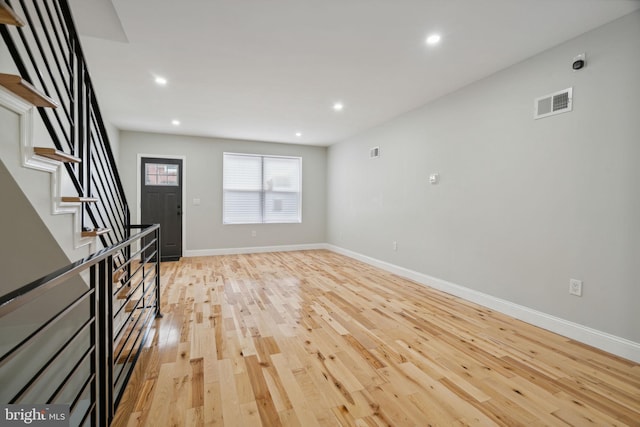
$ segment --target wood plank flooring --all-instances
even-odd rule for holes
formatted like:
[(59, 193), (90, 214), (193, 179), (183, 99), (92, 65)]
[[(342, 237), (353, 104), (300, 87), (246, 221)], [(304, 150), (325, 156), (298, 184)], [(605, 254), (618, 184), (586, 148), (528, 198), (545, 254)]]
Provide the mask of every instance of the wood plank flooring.
[(149, 347), (145, 350), (120, 405), (113, 426), (457, 426), (563, 426), (640, 426), (640, 365), (603, 352), (326, 250), (293, 252), (192, 258), (162, 265), (162, 318), (156, 321)]

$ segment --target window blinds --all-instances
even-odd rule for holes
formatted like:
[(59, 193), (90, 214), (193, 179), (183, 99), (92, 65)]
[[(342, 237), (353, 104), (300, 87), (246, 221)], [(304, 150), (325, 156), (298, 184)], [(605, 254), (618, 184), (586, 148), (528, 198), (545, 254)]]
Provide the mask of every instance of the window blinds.
[(223, 160), (223, 223), (228, 224), (269, 223), (301, 223), (301, 157), (284, 157), (238, 154), (225, 153)]

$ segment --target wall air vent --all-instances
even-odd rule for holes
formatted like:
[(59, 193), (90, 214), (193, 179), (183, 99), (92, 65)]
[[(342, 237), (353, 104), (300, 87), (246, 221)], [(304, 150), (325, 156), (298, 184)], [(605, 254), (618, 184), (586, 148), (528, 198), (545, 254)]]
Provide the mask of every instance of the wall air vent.
[(378, 147), (374, 147), (370, 149), (369, 156), (371, 159), (376, 158), (378, 158), (380, 155), (380, 148)]
[(572, 88), (568, 88), (536, 99), (534, 103), (534, 118), (538, 119), (566, 112), (572, 111)]

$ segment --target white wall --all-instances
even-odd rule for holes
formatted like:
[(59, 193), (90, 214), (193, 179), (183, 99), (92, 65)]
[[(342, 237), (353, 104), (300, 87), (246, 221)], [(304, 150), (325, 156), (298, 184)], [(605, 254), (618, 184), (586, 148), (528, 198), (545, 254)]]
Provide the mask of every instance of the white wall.
[[(640, 189), (640, 13), (634, 13), (547, 51), (387, 123), (329, 148), (328, 162), (328, 241), (333, 245), (462, 286), (602, 331), (640, 343)], [(533, 98), (570, 87), (574, 90), (574, 112), (534, 121)], [(581, 298), (568, 295), (569, 278), (584, 280), (584, 292)], [(587, 67), (578, 72), (571, 71), (571, 58), (586, 51)], [(369, 147), (381, 147), (381, 157), (373, 161), (368, 158)], [(441, 173), (440, 185), (430, 185), (427, 177), (434, 172)], [(398, 250), (393, 252), (392, 241), (398, 241)]]
[(109, 121), (107, 116), (103, 116), (104, 123), (108, 138), (109, 138), (109, 143), (117, 165), (119, 161), (119, 149), (120, 143), (119, 139), (120, 135), (120, 131), (111, 123)]
[[(212, 254), (232, 248), (314, 244), (326, 242), (326, 148), (309, 146), (220, 139), (124, 131), (120, 132), (120, 172), (132, 213), (132, 223), (136, 222), (138, 211), (136, 186), (138, 179), (138, 155), (184, 156), (186, 176), (184, 189), (187, 201), (184, 211), (186, 226), (186, 244), (183, 248), (185, 255), (197, 255)], [(290, 224), (222, 225), (222, 156), (224, 152), (232, 152), (277, 155), (302, 156), (303, 188), (302, 224)], [(200, 198), (200, 206), (193, 205), (193, 198)], [(251, 230), (256, 230), (256, 237), (251, 236)]]

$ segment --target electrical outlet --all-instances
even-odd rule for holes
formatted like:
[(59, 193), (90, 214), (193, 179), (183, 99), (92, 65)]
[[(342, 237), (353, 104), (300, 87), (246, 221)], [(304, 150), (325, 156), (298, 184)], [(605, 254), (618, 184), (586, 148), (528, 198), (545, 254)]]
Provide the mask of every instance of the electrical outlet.
[(252, 230), (251, 233), (251, 237), (256, 237), (257, 233), (256, 230)]
[(393, 241), (393, 251), (397, 251), (398, 250), (398, 246), (397, 241)]
[(582, 288), (583, 282), (580, 280), (574, 279), (570, 279), (569, 289), (569, 293), (572, 295), (578, 296), (582, 296)]

